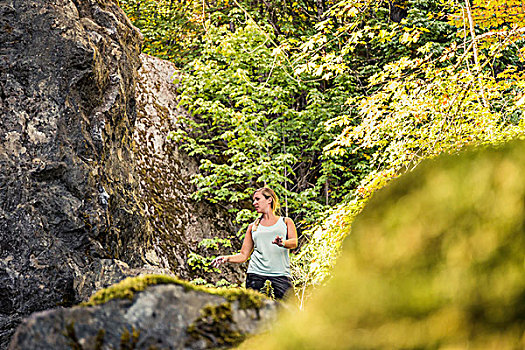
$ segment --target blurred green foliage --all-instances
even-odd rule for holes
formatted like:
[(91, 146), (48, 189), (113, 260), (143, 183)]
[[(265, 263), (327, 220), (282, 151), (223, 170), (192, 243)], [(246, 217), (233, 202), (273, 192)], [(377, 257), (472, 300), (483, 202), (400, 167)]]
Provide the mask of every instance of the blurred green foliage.
[(424, 163), (413, 172), (403, 176), (376, 193), (354, 223), (352, 235), (347, 237), (332, 280), (311, 299), (302, 312), (286, 314), (273, 332), (254, 339), (243, 346), (252, 349), (521, 349), (525, 347), (525, 181), (525, 142), (518, 142), (499, 148), (442, 157)]

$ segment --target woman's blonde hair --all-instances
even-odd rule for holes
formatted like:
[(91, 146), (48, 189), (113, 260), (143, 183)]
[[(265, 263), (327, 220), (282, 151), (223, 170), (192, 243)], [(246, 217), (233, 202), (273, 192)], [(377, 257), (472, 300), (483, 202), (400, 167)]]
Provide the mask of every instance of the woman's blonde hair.
[[(262, 187), (254, 191), (253, 195), (260, 192), (266, 199), (272, 198), (271, 207), (272, 212), (275, 214), (279, 214), (281, 206), (278, 198), (274, 191), (270, 188), (266, 187)], [(256, 219), (253, 226), (252, 227), (252, 232), (256, 230), (259, 224), (262, 217), (262, 216), (257, 219)]]

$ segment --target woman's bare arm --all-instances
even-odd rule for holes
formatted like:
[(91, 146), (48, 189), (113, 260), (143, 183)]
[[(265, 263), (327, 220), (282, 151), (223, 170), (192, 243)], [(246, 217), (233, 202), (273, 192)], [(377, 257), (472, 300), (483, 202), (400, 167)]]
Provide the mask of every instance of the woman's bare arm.
[(253, 250), (254, 245), (252, 237), (252, 224), (250, 224), (245, 235), (241, 249), (240, 253), (232, 255), (222, 256), (217, 257), (212, 263), (215, 268), (226, 262), (238, 263), (242, 263), (248, 260)]
[(277, 236), (272, 243), (273, 243), (281, 247), (283, 247), (289, 249), (295, 249), (297, 246), (297, 233), (295, 225), (292, 219), (290, 218), (286, 218), (285, 223), (287, 227), (287, 239), (285, 240), (284, 241), (283, 237)]

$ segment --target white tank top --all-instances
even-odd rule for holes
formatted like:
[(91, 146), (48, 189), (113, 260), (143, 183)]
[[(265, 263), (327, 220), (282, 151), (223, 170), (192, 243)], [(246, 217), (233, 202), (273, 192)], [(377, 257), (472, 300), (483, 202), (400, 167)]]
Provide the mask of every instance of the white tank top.
[(274, 225), (270, 226), (257, 225), (256, 231), (252, 231), (252, 237), (254, 245), (254, 249), (250, 260), (247, 272), (267, 276), (286, 276), (291, 277), (290, 269), (289, 250), (272, 243), (276, 236), (282, 236), (284, 241), (287, 237), (287, 227), (284, 218), (280, 217)]

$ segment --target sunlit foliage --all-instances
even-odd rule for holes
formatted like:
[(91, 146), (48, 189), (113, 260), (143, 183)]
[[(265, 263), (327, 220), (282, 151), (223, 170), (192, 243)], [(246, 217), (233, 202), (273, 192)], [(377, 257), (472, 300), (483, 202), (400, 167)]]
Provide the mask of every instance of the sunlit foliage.
[(201, 157), (201, 173), (193, 179), (198, 188), (194, 198), (230, 204), (235, 210), (244, 205), (247, 209), (236, 213), (240, 223), (249, 212), (251, 197), (256, 188), (266, 185), (275, 189), (282, 197), (285, 212), (289, 206), (297, 216), (302, 212), (305, 216), (322, 208), (313, 199), (317, 195), (308, 191), (311, 186), (301, 182), (316, 182), (320, 172), (316, 167), (308, 168), (303, 164), (317, 164), (323, 147), (315, 144), (326, 137), (323, 122), (329, 118), (323, 117), (322, 110), (314, 105), (307, 105), (304, 101), (313, 95), (305, 84), (290, 78), (287, 70), (285, 57), (266, 45), (273, 34), (267, 34), (253, 22), (249, 22), (233, 33), (225, 26), (211, 28), (204, 41), (201, 56), (188, 64), (180, 77), (181, 103), (193, 116), (186, 120), (190, 129), (171, 133), (170, 138), (179, 143), (193, 155)]
[[(445, 153), (455, 153), (470, 145), (499, 144), (525, 135), (523, 112), (525, 82), (523, 74), (523, 61), (520, 56), (520, 51), (523, 47), (523, 39), (518, 29), (501, 28), (497, 33), (491, 28), (476, 26), (471, 33), (466, 9), (461, 23), (457, 18), (458, 11), (464, 4), (454, 2), (448, 7), (443, 7), (438, 11), (420, 12), (430, 7), (414, 8), (419, 2), (410, 2), (406, 23), (419, 21), (412, 16), (431, 18), (435, 27), (444, 29), (449, 38), (427, 36), (423, 41), (419, 35), (428, 35), (424, 28), (412, 27), (410, 35), (406, 36), (390, 31), (390, 40), (397, 40), (399, 46), (414, 47), (407, 54), (383, 65), (382, 70), (368, 78), (370, 96), (360, 96), (348, 102), (354, 106), (351, 115), (343, 115), (328, 122), (327, 128), (341, 128), (341, 132), (325, 150), (326, 154), (335, 157), (346, 154), (368, 154), (370, 171), (363, 177), (359, 186), (352, 192), (354, 199), (338, 209), (326, 222), (332, 221), (334, 216), (346, 215), (347, 221), (345, 234), (350, 233), (350, 225), (356, 211), (363, 207), (368, 198), (394, 178), (413, 169), (423, 160)], [(324, 251), (324, 241), (330, 241), (335, 230), (327, 229), (316, 233), (317, 237), (312, 243)], [(305, 265), (312, 269), (316, 265)], [(314, 275), (319, 278), (323, 272)]]

